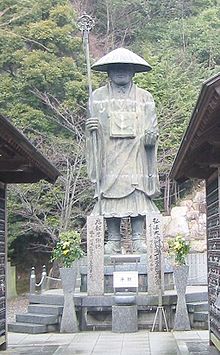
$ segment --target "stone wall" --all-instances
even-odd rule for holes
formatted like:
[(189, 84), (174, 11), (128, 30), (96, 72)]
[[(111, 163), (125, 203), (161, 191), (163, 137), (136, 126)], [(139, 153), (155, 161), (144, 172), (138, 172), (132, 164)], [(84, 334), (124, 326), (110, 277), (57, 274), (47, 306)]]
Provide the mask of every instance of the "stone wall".
[(189, 196), (179, 202), (179, 205), (172, 208), (170, 216), (163, 216), (164, 236), (166, 238), (170, 237), (174, 237), (178, 234), (180, 234), (190, 241), (191, 245), (191, 252), (202, 252), (207, 249), (206, 244), (206, 211), (205, 188), (203, 184), (199, 186), (199, 187), (189, 198)]

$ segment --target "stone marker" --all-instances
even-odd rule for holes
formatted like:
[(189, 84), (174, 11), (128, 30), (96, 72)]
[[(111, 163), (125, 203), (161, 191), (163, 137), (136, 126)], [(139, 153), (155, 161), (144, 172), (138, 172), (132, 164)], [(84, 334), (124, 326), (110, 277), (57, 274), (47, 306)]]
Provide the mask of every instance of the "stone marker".
[(164, 279), (163, 260), (163, 256), (161, 251), (162, 247), (162, 221), (161, 214), (157, 212), (153, 212), (146, 215), (146, 241), (148, 253), (147, 251), (148, 276), (148, 294), (157, 295), (161, 285), (162, 292), (164, 288)]
[(104, 218), (101, 216), (88, 216), (87, 219), (87, 269), (88, 267), (87, 274), (87, 291), (88, 295), (93, 296), (104, 295)]
[(112, 308), (112, 331), (116, 333), (127, 333), (136, 332), (138, 331), (137, 316), (137, 305), (113, 305)]
[(7, 299), (11, 299), (17, 297), (16, 284), (16, 267), (11, 265), (10, 261), (8, 262), (7, 263)]

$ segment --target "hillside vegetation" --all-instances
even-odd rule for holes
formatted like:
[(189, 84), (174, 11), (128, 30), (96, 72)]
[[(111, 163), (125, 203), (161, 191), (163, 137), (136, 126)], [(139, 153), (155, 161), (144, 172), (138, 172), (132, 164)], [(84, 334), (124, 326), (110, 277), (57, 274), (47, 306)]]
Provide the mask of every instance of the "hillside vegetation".
[[(14, 260), (24, 259), (31, 251), (50, 252), (61, 231), (73, 228), (83, 230), (87, 213), (92, 207), (93, 188), (87, 178), (84, 154), (84, 122), (86, 118), (87, 86), (86, 72), (81, 35), (76, 26), (77, 17), (85, 10), (95, 18), (96, 24), (91, 36), (91, 56), (93, 61), (110, 50), (124, 45), (143, 57), (154, 67), (150, 73), (136, 75), (135, 80), (140, 86), (150, 91), (155, 98), (160, 129), (159, 165), (162, 185), (168, 173), (195, 104), (202, 82), (219, 71), (220, 61), (220, 7), (217, 0), (92, 0), (68, 0), (1, 0), (0, 7), (0, 112), (10, 118), (16, 126), (24, 132), (35, 146), (61, 171), (62, 175), (54, 186), (44, 182), (32, 185), (12, 186), (9, 190), (9, 251)], [(106, 80), (106, 75), (93, 74), (93, 86), (96, 87)]]

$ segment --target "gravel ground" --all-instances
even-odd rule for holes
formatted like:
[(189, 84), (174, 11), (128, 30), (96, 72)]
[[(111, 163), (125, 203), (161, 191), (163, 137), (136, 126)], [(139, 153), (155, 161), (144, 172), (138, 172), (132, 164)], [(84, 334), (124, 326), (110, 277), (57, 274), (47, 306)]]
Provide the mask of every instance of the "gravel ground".
[(8, 323), (16, 321), (15, 320), (15, 315), (18, 314), (26, 313), (27, 311), (28, 306), (29, 302), (28, 294), (22, 294), (18, 296), (17, 297), (7, 301), (7, 321)]

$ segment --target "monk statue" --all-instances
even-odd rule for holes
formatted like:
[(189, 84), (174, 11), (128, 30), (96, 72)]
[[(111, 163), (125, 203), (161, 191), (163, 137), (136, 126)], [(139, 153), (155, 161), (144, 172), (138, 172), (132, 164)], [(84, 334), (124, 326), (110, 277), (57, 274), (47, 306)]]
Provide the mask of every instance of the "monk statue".
[[(89, 103), (90, 117), (86, 122), (87, 150), (87, 164), (89, 176), (92, 182), (97, 182), (97, 175), (95, 171), (95, 157), (98, 163), (102, 214), (106, 220), (108, 232), (108, 240), (105, 246), (105, 254), (121, 253), (121, 244), (120, 225), (122, 217), (130, 217), (132, 233), (132, 243), (133, 253), (143, 254), (147, 252), (143, 236), (146, 215), (152, 212), (159, 211), (152, 200), (159, 195), (159, 181), (157, 167), (157, 153), (158, 131), (154, 100), (149, 92), (136, 86), (132, 80), (136, 72), (146, 72), (152, 69), (150, 65), (143, 59), (134, 53), (124, 48), (118, 48), (103, 57), (91, 67), (96, 71), (107, 72), (109, 80), (107, 84), (94, 91)], [(95, 153), (92, 137), (94, 131), (96, 132), (97, 142)], [(96, 202), (92, 214), (98, 214), (98, 206)], [(97, 198), (97, 190), (94, 197)]]

